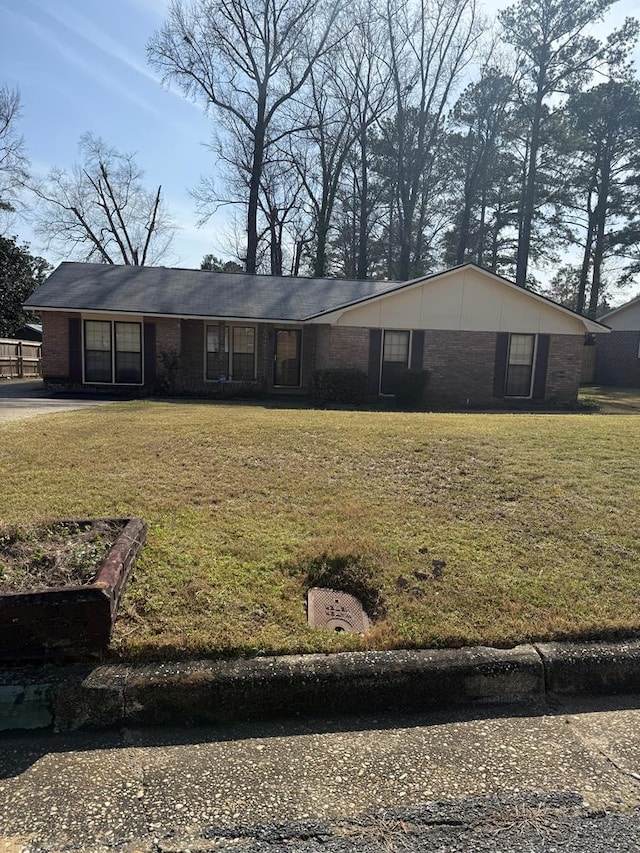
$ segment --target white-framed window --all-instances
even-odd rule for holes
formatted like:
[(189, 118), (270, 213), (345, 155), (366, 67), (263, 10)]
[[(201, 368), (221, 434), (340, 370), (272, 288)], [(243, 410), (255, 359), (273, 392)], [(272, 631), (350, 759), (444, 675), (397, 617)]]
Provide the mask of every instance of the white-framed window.
[(410, 362), (411, 332), (407, 330), (383, 330), (381, 354), (380, 395), (392, 395), (396, 393), (396, 383), (398, 375), (408, 367)]
[(229, 376), (229, 328), (221, 325), (206, 325), (206, 371), (205, 375), (207, 380), (212, 381), (218, 380), (224, 377), (225, 381)]
[(238, 325), (230, 326), (217, 324), (206, 326), (206, 359), (205, 376), (208, 381), (232, 380), (237, 381), (253, 381), (256, 377), (256, 328), (252, 326), (242, 326)]
[(511, 334), (509, 338), (509, 346), (506, 375), (505, 396), (528, 398), (532, 393), (536, 336), (532, 334)]
[(143, 384), (142, 354), (142, 323), (138, 322), (107, 320), (93, 320), (85, 319), (83, 339), (84, 383), (107, 384)]

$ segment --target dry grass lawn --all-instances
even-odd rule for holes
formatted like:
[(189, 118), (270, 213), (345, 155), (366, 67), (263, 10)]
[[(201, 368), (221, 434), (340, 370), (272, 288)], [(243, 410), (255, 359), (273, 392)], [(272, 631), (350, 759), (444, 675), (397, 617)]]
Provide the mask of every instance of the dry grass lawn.
[[(535, 639), (640, 632), (640, 537), (637, 520), (640, 497), (640, 416), (353, 412), (220, 404), (141, 401), (0, 424), (1, 521), (5, 524), (71, 517), (141, 515), (149, 522), (148, 542), (124, 599), (111, 654), (124, 659), (484, 644), (507, 645)], [(359, 556), (363, 578), (382, 599), (379, 615), (367, 637), (312, 631), (306, 626), (304, 599), (310, 565), (325, 553), (332, 557)]]

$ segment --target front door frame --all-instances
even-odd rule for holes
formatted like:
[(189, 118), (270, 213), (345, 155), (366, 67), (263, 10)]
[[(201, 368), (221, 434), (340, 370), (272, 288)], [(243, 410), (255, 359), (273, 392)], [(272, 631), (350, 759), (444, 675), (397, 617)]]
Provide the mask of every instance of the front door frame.
[[(274, 329), (273, 360), (273, 382), (274, 388), (300, 388), (302, 384), (302, 359), (303, 341), (302, 328), (281, 327)], [(278, 380), (279, 357), (278, 356), (278, 337), (280, 333), (294, 333), (296, 337), (297, 363), (297, 380), (295, 383), (289, 382), (284, 383)]]

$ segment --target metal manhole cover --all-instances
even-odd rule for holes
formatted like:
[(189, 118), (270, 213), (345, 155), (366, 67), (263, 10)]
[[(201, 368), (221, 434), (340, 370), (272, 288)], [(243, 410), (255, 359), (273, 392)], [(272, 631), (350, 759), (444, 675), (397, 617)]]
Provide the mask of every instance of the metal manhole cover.
[(310, 588), (307, 595), (307, 609), (308, 623), (311, 628), (358, 633), (363, 633), (369, 629), (369, 621), (360, 601), (356, 597), (344, 592), (327, 588)]

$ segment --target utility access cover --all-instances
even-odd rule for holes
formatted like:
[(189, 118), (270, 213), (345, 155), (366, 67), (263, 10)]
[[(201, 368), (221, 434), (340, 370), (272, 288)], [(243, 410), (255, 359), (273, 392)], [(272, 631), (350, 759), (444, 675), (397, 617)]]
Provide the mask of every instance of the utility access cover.
[(369, 621), (360, 601), (356, 597), (344, 592), (327, 588), (316, 588), (308, 589), (307, 602), (307, 609), (308, 623), (311, 628), (338, 631), (345, 631), (355, 633), (363, 633), (369, 629)]

